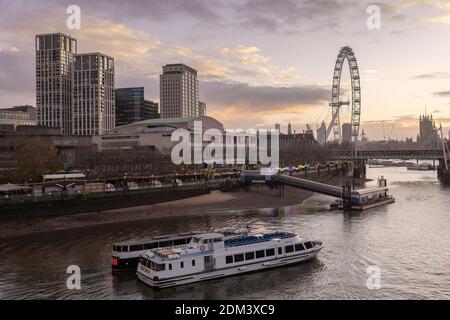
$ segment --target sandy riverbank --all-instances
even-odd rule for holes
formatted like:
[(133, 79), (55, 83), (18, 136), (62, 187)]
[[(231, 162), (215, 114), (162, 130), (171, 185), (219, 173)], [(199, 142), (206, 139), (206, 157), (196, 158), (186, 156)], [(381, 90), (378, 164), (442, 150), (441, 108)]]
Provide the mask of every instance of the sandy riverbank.
[[(307, 191), (289, 187), (285, 187), (284, 197), (274, 197), (274, 191), (264, 185), (255, 185), (247, 190), (240, 190), (233, 192), (226, 192), (214, 191), (209, 194), (199, 196), (180, 200), (144, 206), (93, 213), (76, 214), (57, 217), (40, 218), (5, 222), (0, 223), (0, 238), (6, 238), (40, 232), (76, 228), (94, 225), (151, 219), (170, 216), (176, 216), (191, 215), (229, 211), (280, 207), (298, 204), (310, 197), (313, 193)], [(340, 184), (339, 178), (327, 178), (326, 182), (332, 184)]]

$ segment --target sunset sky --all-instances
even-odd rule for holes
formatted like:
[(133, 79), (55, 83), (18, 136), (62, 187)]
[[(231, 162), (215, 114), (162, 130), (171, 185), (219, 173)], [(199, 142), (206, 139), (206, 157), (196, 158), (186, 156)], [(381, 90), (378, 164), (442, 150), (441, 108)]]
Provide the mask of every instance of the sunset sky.
[[(147, 99), (159, 101), (159, 75), (164, 64), (181, 62), (196, 68), (199, 73), (201, 100), (207, 102), (207, 113), (222, 122), (229, 128), (249, 128), (272, 127), (274, 123), (280, 123), (285, 131), (289, 120), (297, 131), (303, 130), (308, 122), (314, 129), (323, 121), (330, 122), (331, 81), (335, 61), (340, 48), (347, 45), (353, 48), (360, 68), (362, 95), (362, 127), (370, 139), (383, 138), (383, 126), (386, 137), (400, 138), (416, 136), (418, 129), (418, 117), (426, 108), (445, 128), (446, 133), (450, 128), (450, 1), (403, 0), (374, 3), (381, 7), (381, 29), (369, 30), (366, 25), (368, 2), (356, 0), (342, 1), (310, 0), (243, 0), (239, 1), (193, 0), (166, 0), (162, 1), (126, 0), (68, 1), (54, 0), (40, 1), (0, 0), (0, 107), (25, 104), (35, 105), (34, 36), (39, 33), (62, 32), (78, 38), (78, 52), (101, 52), (116, 58), (116, 87), (145, 86)], [(81, 30), (67, 30), (66, 25), (66, 8), (74, 3), (82, 9)], [(343, 76), (344, 87), (349, 87), (349, 76)], [(348, 117), (349, 111), (344, 109), (343, 118)]]

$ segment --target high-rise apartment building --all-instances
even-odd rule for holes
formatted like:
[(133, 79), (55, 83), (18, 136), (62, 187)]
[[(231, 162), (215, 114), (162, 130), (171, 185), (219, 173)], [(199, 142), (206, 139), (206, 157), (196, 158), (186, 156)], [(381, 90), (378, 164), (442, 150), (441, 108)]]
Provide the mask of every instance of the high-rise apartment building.
[(144, 87), (137, 87), (135, 88), (119, 88), (115, 90), (116, 123), (116, 127), (150, 119), (155, 119), (160, 117), (158, 110), (158, 103), (146, 100), (144, 97)]
[(72, 79), (72, 71), (74, 56), (77, 52), (77, 43), (75, 39), (62, 33), (54, 33), (52, 34), (46, 34), (36, 35), (35, 42), (36, 66), (36, 100), (38, 125), (50, 127), (59, 127), (64, 134), (70, 134), (72, 127), (72, 98), (73, 94)]
[(342, 126), (342, 141), (348, 143), (352, 142), (351, 141), (352, 133), (352, 127), (351, 123), (344, 123)]
[(161, 118), (180, 118), (195, 117), (199, 116), (199, 107), (198, 103), (199, 95), (199, 86), (197, 78), (197, 71), (189, 66), (182, 64), (171, 64), (163, 66), (163, 73), (160, 77), (160, 94)]
[(327, 129), (324, 121), (322, 121), (321, 125), (317, 130), (317, 141), (321, 144), (325, 144), (326, 142), (326, 133)]
[(115, 106), (114, 83), (114, 59), (101, 53), (85, 53), (75, 55), (75, 59), (73, 77), (74, 92), (73, 99), (73, 120), (72, 122), (73, 134), (78, 135), (102, 135), (106, 131), (115, 128)]

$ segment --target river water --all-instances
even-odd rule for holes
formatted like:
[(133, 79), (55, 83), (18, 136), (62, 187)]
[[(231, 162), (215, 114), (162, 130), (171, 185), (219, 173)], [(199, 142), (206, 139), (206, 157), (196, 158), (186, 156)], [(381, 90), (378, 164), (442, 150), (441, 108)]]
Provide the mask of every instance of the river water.
[[(186, 217), (153, 219), (145, 222), (123, 223), (36, 234), (8, 240), (0, 240), (0, 299), (342, 299), (450, 299), (450, 188), (441, 186), (434, 171), (418, 172), (408, 171), (404, 168), (377, 168), (368, 170), (368, 177), (374, 179), (383, 174), (387, 179), (390, 190), (397, 200), (394, 204), (351, 215), (336, 211), (329, 211), (328, 206), (332, 198), (316, 195), (297, 206), (238, 212), (226, 212)], [(258, 230), (288, 230), (310, 238), (323, 240), (325, 247), (316, 259), (302, 264), (250, 274), (160, 290), (156, 290), (139, 283), (134, 274), (112, 275), (110, 270), (112, 242), (152, 235), (251, 224)], [(81, 290), (68, 290), (66, 284), (67, 277), (66, 270), (69, 265), (78, 265), (81, 270)]]

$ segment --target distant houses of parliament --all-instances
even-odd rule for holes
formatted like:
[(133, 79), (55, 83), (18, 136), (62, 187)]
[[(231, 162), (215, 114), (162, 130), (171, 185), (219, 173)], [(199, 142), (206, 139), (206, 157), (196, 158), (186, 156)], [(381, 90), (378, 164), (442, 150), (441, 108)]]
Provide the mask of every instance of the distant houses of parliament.
[(436, 128), (435, 123), (432, 115), (425, 114), (421, 115), (419, 119), (419, 133), (417, 136), (417, 142), (423, 146), (434, 147), (439, 147), (438, 145), (440, 140)]

